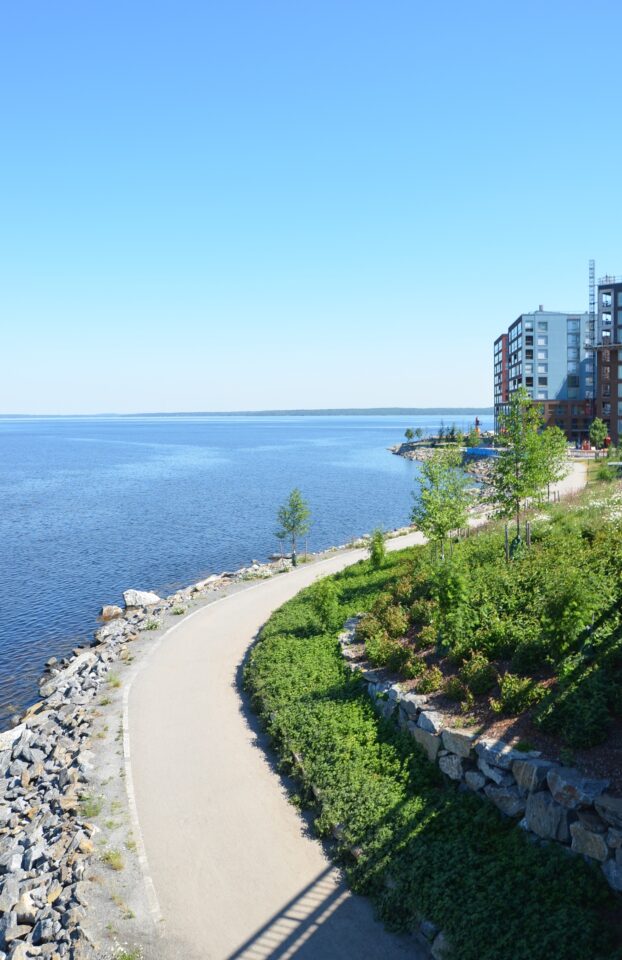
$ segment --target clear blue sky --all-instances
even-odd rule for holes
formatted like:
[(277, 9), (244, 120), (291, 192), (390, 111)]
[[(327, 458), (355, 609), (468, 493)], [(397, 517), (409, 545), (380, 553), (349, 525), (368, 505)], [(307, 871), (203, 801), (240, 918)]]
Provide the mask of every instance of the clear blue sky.
[(80, 412), (358, 406), (491, 404), (491, 340), (520, 313), (538, 307), (580, 310), (587, 302), (587, 260), (594, 256), (598, 273), (622, 273), (622, 139), (620, 49), (622, 6), (617, 2), (462, 0), (440, 3), (347, 0), (195, 0), (28, 1), (3, 4), (0, 14), (0, 314), (2, 358), (0, 412)]

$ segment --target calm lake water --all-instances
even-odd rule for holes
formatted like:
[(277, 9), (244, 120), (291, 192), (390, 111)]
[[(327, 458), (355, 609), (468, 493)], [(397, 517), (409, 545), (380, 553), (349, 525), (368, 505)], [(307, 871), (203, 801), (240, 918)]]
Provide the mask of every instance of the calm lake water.
[[(276, 511), (293, 486), (299, 486), (310, 504), (313, 522), (307, 545), (313, 551), (345, 542), (380, 525), (388, 530), (407, 524), (418, 465), (387, 453), (388, 446), (400, 441), (407, 426), (436, 430), (440, 415), (424, 416), (294, 416), (238, 417), (198, 416), (107, 418), (0, 419), (0, 729), (7, 725), (10, 716), (36, 699), (38, 679), (48, 656), (66, 654), (79, 640), (92, 634), (101, 604), (120, 601), (123, 590), (133, 586), (166, 593), (212, 573), (260, 561), (279, 548), (274, 535)], [(473, 418), (456, 418), (457, 426), (467, 427)], [(484, 429), (491, 426), (491, 418), (480, 414)]]

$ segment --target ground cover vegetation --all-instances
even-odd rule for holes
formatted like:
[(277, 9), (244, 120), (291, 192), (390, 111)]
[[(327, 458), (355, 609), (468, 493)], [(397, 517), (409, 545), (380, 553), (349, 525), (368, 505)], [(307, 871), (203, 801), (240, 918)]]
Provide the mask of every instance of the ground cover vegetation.
[[(310, 587), (276, 612), (267, 623), (244, 669), (246, 686), (284, 764), (299, 780), (301, 801), (316, 810), (315, 828), (324, 836), (337, 835), (335, 853), (343, 862), (353, 889), (371, 896), (380, 915), (391, 928), (406, 930), (425, 918), (445, 931), (459, 960), (550, 960), (612, 960), (621, 956), (613, 919), (618, 903), (598, 871), (556, 847), (537, 846), (490, 804), (447, 784), (409, 736), (376, 714), (360, 680), (344, 664), (336, 637), (339, 625), (351, 616), (366, 611), (362, 632), (367, 643), (380, 645), (380, 658), (405, 649), (404, 669), (414, 662), (410, 653), (438, 647), (455, 655), (457, 680), (475, 695), (482, 690), (489, 696), (498, 677), (497, 653), (519, 656), (509, 675), (530, 682), (533, 659), (550, 647), (557, 663), (566, 663), (563, 678), (568, 696), (555, 699), (560, 711), (578, 680), (576, 656), (597, 645), (609, 656), (617, 627), (597, 638), (602, 611), (599, 560), (604, 558), (606, 538), (591, 510), (543, 521), (530, 555), (507, 566), (496, 530), (461, 544), (463, 558), (433, 564), (430, 547), (390, 553), (379, 567), (366, 560), (329, 579), (329, 594)], [(569, 598), (577, 585), (577, 566), (569, 555), (562, 567), (563, 594), (551, 594), (551, 579), (537, 589), (547, 605), (547, 645), (521, 602), (512, 598), (517, 587), (524, 602), (557, 542), (564, 547), (577, 538), (599, 572), (580, 584), (576, 608)], [(506, 703), (523, 692), (508, 679), (496, 695)], [(483, 564), (489, 570), (470, 583), (470, 568)], [(597, 654), (585, 661), (590, 674), (602, 660)], [(594, 628), (586, 645), (585, 626), (594, 613)], [(492, 570), (503, 579), (497, 591), (490, 582)], [(423, 663), (422, 684), (435, 669)], [(470, 595), (474, 583), (479, 595), (476, 603)], [(473, 628), (478, 642), (469, 641)], [(613, 600), (610, 584), (605, 595)], [(556, 625), (560, 612), (564, 626)]]

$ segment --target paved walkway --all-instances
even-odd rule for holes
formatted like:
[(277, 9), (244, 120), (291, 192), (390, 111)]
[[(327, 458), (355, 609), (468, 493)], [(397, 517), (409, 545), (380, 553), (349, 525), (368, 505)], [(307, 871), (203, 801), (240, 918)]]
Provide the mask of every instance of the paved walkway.
[[(132, 762), (131, 775), (149, 875), (163, 920), (164, 935), (157, 949), (158, 960), (261, 960), (272, 958), (307, 960), (395, 960), (422, 956), (412, 939), (392, 936), (375, 920), (369, 902), (349, 893), (318, 842), (309, 833), (271, 766), (238, 687), (239, 667), (257, 631), (275, 609), (317, 578), (337, 571), (365, 556), (362, 550), (352, 550), (300, 568), (291, 573), (257, 584), (206, 606), (181, 622), (144, 660), (131, 689), (129, 699), (129, 735)], [(564, 495), (581, 487), (586, 480), (583, 465), (574, 463), (571, 475), (561, 485)], [(388, 549), (399, 549), (422, 541), (418, 533), (392, 540)]]

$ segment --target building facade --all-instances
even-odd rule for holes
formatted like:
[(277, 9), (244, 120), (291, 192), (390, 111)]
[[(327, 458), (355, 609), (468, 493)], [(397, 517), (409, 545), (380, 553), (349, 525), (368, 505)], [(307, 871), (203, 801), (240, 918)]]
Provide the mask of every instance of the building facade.
[(494, 349), (495, 427), (510, 398), (520, 387), (524, 387), (531, 398), (541, 404), (546, 425), (560, 427), (571, 441), (582, 441), (587, 437), (594, 414), (595, 390), (595, 357), (589, 337), (589, 314), (540, 310), (520, 315), (503, 335), (496, 339)]
[(597, 294), (597, 329), (596, 362), (597, 389), (595, 414), (605, 422), (613, 444), (618, 447), (622, 433), (622, 277), (605, 276), (598, 281)]

